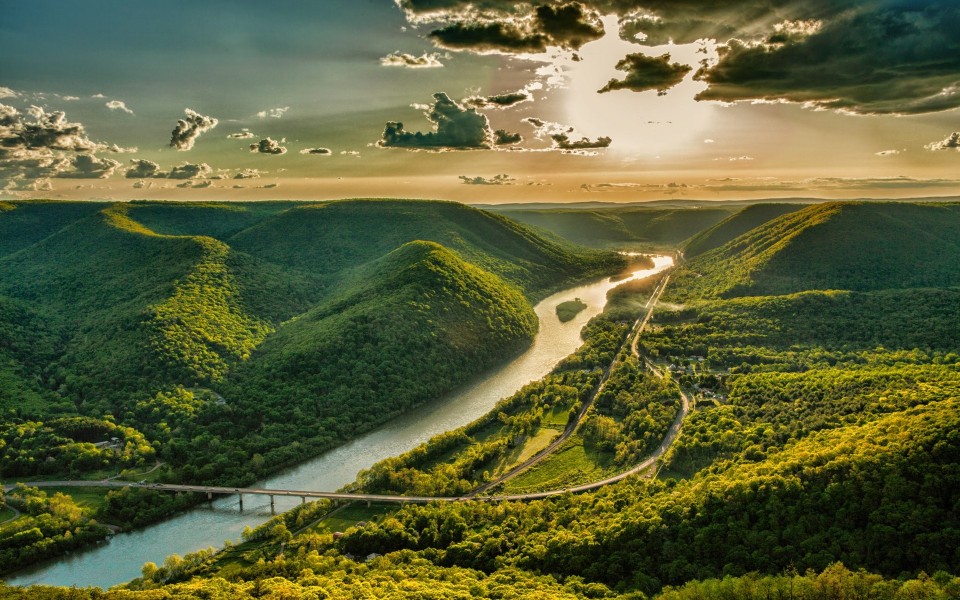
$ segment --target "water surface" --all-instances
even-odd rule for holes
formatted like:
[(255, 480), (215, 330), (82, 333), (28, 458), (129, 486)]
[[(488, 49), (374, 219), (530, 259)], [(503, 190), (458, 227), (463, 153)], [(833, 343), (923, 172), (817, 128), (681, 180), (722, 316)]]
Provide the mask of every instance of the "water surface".
[[(406, 452), (437, 434), (460, 427), (489, 412), (500, 399), (510, 396), (527, 383), (542, 378), (563, 358), (575, 351), (581, 345), (580, 331), (587, 321), (601, 312), (606, 302), (606, 292), (627, 280), (646, 277), (670, 266), (673, 258), (666, 256), (654, 257), (655, 268), (636, 271), (630, 278), (612, 281), (608, 278), (562, 291), (543, 300), (534, 308), (541, 324), (533, 343), (523, 354), (448, 395), (437, 399), (350, 442), (251, 486), (263, 488), (332, 491), (354, 481), (358, 472), (381, 460)], [(238, 539), (245, 526), (255, 527), (271, 516), (268, 496), (244, 496), (241, 513), (237, 496), (221, 498), (154, 525), (114, 536), (107, 542), (19, 572), (7, 580), (10, 585), (111, 586), (137, 578), (145, 561), (160, 564), (170, 554), (184, 554), (211, 546), (220, 547), (226, 539)], [(560, 323), (555, 311), (557, 304), (579, 297), (588, 306), (571, 321)], [(276, 511), (288, 510), (299, 503), (300, 499), (276, 497)]]

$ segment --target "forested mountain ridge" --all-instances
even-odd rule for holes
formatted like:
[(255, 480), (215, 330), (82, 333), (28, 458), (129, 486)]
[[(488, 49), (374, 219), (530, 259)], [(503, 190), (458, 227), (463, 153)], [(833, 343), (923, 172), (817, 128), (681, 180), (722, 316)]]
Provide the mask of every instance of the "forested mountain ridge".
[(436, 242), (457, 253), (461, 258), (497, 275), (522, 290), (531, 299), (537, 299), (547, 291), (560, 288), (610, 260), (610, 254), (587, 250), (560, 240), (548, 240), (521, 224), (496, 214), (450, 202), (370, 199), (307, 204), (251, 203), (242, 205), (243, 211), (232, 205), (172, 205), (131, 203), (131, 214), (158, 232), (176, 234), (209, 235), (227, 243), (236, 250), (273, 264), (322, 276), (331, 277), (380, 257), (408, 242), (419, 240)]
[(709, 228), (704, 230), (685, 241), (682, 246), (685, 257), (689, 259), (720, 246), (779, 216), (799, 210), (803, 207), (795, 204), (751, 204)]
[[(679, 384), (695, 404), (652, 480), (635, 476), (596, 491), (528, 502), (458, 502), (391, 509), (349, 527), (335, 514), (328, 525), (300, 520), (323, 505), (283, 515), (265, 525), (248, 547), (222, 557), (202, 555), (152, 568), (114, 597), (237, 596), (399, 597), (752, 598), (954, 598), (960, 589), (960, 326), (960, 293), (954, 278), (957, 204), (827, 203), (776, 217), (698, 256), (675, 271), (665, 293), (684, 304), (662, 301), (638, 343), (639, 354), (666, 374), (663, 380), (644, 379), (641, 360), (624, 357), (589, 418), (579, 459), (559, 455), (551, 490), (570, 485), (583, 457), (601, 459), (636, 441), (651, 440), (628, 459), (636, 462), (661, 440)], [(541, 428), (561, 428), (613, 359), (654, 284), (626, 286), (613, 294), (607, 311), (584, 328), (585, 345), (542, 381), (530, 384), (471, 426), (439, 436), (407, 455), (379, 463), (356, 483), (394, 492), (466, 493), (500, 459), (513, 462)], [(421, 281), (472, 282), (468, 285), (427, 285), (450, 292), (430, 301), (430, 320), (456, 314), (464, 300), (477, 314), (518, 303), (516, 290), (435, 243), (414, 242), (323, 282), (325, 298), (266, 338), (224, 384), (285, 380), (258, 368), (257, 353), (272, 354), (272, 365), (299, 364), (298, 341), (324, 338), (344, 314), (343, 331), (381, 321), (369, 298), (392, 297), (412, 325), (422, 316), (409, 302)], [(280, 432), (263, 426), (263, 408), (238, 410), (229, 403), (197, 419), (180, 412), (179, 431), (221, 430), (232, 422), (265, 435), (254, 442), (202, 436), (195, 449), (175, 440), (172, 449), (188, 454), (215, 443), (222, 451), (259, 452), (257, 444)], [(216, 457), (192, 477), (233, 475)], [(39, 598), (91, 594), (84, 590), (33, 589)], [(521, 332), (528, 322), (519, 307), (506, 322)], [(731, 234), (728, 226), (708, 236), (713, 242)], [(490, 291), (500, 299), (486, 305)], [(478, 299), (470, 290), (489, 290)], [(22, 592), (0, 588), (14, 598)]]
[(960, 240), (956, 233), (960, 228), (960, 203), (935, 204), (835, 202), (813, 205), (774, 219), (716, 248), (694, 257), (678, 274), (678, 289), (684, 290), (682, 298), (722, 298), (739, 296), (783, 294), (813, 289), (879, 290), (889, 288), (942, 287), (960, 284)]
[[(625, 262), (617, 255), (544, 240), (520, 224), (454, 203), (410, 201), (348, 201), (304, 206), (296, 203), (228, 204), (8, 202), (0, 213), (0, 230), (8, 232), (0, 265), (0, 377), (4, 420), (26, 420), (76, 414), (110, 418), (141, 431), (157, 446), (172, 479), (239, 482), (305, 457), (452, 387), (525, 346), (537, 329), (530, 302), (574, 281), (617, 271)], [(339, 413), (334, 410), (348, 384), (371, 391)], [(283, 382), (264, 383), (282, 371)]]
[(512, 219), (577, 243), (592, 247), (605, 248), (673, 249), (695, 234), (718, 223), (736, 212), (738, 208), (717, 204), (688, 208), (648, 207), (632, 205), (621, 207), (527, 209), (500, 209), (494, 206), (489, 209)]

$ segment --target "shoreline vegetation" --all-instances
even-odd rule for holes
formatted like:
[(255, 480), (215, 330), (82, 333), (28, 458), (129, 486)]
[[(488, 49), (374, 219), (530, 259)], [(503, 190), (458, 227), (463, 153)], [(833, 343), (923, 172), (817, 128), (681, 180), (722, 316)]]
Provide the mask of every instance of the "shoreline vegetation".
[(556, 312), (558, 319), (562, 322), (567, 322), (573, 319), (581, 312), (587, 308), (587, 305), (580, 298), (576, 298), (573, 300), (562, 302), (556, 306)]
[[(627, 347), (577, 434), (522, 485), (554, 485), (629, 462), (649, 449), (676, 414), (676, 385), (691, 393), (694, 406), (652, 480), (634, 476), (599, 490), (527, 502), (461, 502), (330, 514), (328, 504), (316, 503), (278, 517), (244, 537), (243, 545), (145, 566), (142, 577), (111, 593), (163, 597), (220, 593), (238, 597), (270, 595), (344, 597), (363, 588), (378, 597), (475, 595), (575, 598), (762, 598), (785, 594), (801, 598), (841, 598), (854, 593), (880, 598), (950, 598), (960, 589), (957, 567), (960, 440), (960, 325), (955, 318), (960, 306), (960, 204), (833, 202), (787, 210), (743, 210), (691, 235), (689, 259), (677, 267), (634, 356)], [(477, 422), (436, 437), (412, 452), (380, 462), (357, 479), (358, 489), (414, 494), (462, 495), (528, 457), (561, 431), (614, 357), (657, 282), (631, 281), (611, 291), (607, 309), (584, 328), (585, 344), (543, 380), (529, 385)], [(26, 590), (0, 589), (6, 596), (31, 592), (56, 597), (99, 592), (37, 587)], [(646, 364), (664, 377), (647, 376)]]
[[(0, 331), (11, 344), (0, 347), (0, 379), (6, 392), (0, 403), (0, 478), (8, 482), (38, 478), (98, 478), (143, 470), (160, 460), (164, 465), (148, 476), (151, 481), (244, 484), (328, 450), (450, 390), (528, 347), (537, 327), (531, 303), (564, 286), (617, 272), (626, 264), (621, 256), (544, 238), (513, 221), (453, 202), (372, 200), (316, 203), (121, 203), (13, 202), (0, 216)], [(93, 512), (99, 520), (129, 528), (160, 520), (198, 502), (197, 498), (130, 488), (108, 492)]]

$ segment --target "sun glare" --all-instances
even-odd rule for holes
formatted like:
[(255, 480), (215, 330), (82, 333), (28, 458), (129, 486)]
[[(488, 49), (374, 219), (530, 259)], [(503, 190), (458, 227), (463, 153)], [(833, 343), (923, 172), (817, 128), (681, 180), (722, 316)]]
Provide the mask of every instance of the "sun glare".
[[(710, 42), (679, 45), (643, 46), (620, 39), (617, 17), (608, 16), (603, 19), (606, 36), (586, 45), (579, 52), (580, 60), (565, 60), (566, 84), (560, 92), (566, 121), (576, 124), (578, 131), (590, 136), (608, 135), (614, 138), (609, 152), (655, 156), (688, 152), (690, 147), (702, 147), (703, 131), (715, 116), (717, 107), (708, 103), (697, 102), (693, 97), (707, 85), (692, 79), (700, 61), (716, 57), (715, 45)], [(639, 92), (620, 90), (598, 93), (611, 79), (623, 80), (625, 73), (616, 69), (616, 64), (627, 55), (641, 53), (654, 58), (669, 53), (671, 61), (689, 65), (693, 68), (681, 83), (661, 94), (654, 90)]]

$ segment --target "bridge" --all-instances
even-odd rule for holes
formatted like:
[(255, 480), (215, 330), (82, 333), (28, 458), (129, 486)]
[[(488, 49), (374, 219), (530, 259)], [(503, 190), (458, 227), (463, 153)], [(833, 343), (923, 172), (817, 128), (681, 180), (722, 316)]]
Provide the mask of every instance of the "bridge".
[[(576, 427), (569, 428), (565, 435), (535, 456), (499, 478), (463, 496), (415, 496), (261, 488), (134, 482), (111, 480), (90, 481), (82, 480), (21, 482), (28, 487), (47, 488), (83, 487), (90, 488), (136, 488), (162, 491), (206, 494), (208, 501), (216, 496), (238, 494), (240, 510), (243, 511), (243, 495), (269, 496), (271, 511), (275, 508), (275, 497), (289, 497), (300, 498), (303, 504), (309, 499), (327, 499), (337, 504), (341, 502), (365, 502), (369, 505), (374, 503), (414, 504), (461, 502), (492, 502), (537, 500), (564, 494), (591, 491), (622, 480), (650, 469), (669, 448), (679, 433), (682, 422), (689, 412), (692, 404), (686, 393), (680, 389), (681, 408), (661, 444), (653, 454), (627, 471), (605, 479), (587, 484), (549, 491), (520, 494), (479, 495), (529, 467), (549, 455)], [(637, 321), (624, 342), (624, 346), (629, 345), (633, 354), (642, 360), (648, 370), (658, 377), (664, 376), (652, 363), (638, 352), (637, 341), (650, 320), (655, 307), (669, 280), (668, 273), (661, 280), (645, 306), (646, 311)], [(589, 407), (589, 402), (578, 415), (577, 424), (582, 420)], [(607, 369), (603, 381), (592, 396), (596, 398), (611, 369)], [(3, 485), (5, 493), (14, 489), (14, 484)]]

